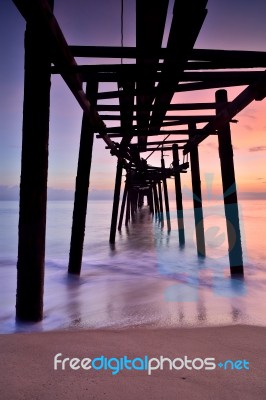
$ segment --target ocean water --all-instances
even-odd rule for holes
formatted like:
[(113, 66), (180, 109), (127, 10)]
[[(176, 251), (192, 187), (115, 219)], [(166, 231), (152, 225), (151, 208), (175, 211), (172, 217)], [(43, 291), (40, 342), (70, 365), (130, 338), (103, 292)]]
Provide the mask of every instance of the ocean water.
[(179, 247), (175, 203), (170, 201), (171, 218), (171, 231), (168, 231), (166, 221), (163, 226), (149, 211), (146, 205), (138, 212), (135, 219), (127, 228), (123, 226), (121, 233), (117, 233), (116, 244), (112, 248), (109, 244), (109, 235), (112, 201), (90, 201), (88, 207), (83, 263), (80, 277), (69, 276), (67, 272), (73, 205), (71, 201), (48, 201), (44, 305), (44, 318), (42, 322), (34, 324), (24, 324), (15, 322), (16, 272), (18, 217), (18, 201), (0, 202), (0, 333), (27, 331), (45, 331), (58, 329), (111, 328), (135, 327), (144, 325), (160, 327), (191, 326), (215, 326), (233, 324), (248, 324), (266, 326), (266, 223), (265, 200), (240, 201), (239, 205), (245, 274), (244, 279), (231, 278), (228, 259), (225, 221), (222, 202), (209, 200), (204, 202), (206, 258), (198, 258), (196, 250), (192, 201), (184, 201), (184, 219), (186, 242), (184, 248)]

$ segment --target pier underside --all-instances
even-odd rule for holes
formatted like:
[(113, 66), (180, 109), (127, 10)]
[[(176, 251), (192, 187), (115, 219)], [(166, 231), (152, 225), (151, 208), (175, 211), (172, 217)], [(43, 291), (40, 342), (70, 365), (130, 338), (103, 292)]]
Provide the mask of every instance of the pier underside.
[[(244, 272), (236, 185), (230, 124), (236, 122), (235, 117), (254, 100), (263, 100), (266, 94), (266, 53), (253, 51), (202, 49), (194, 47), (207, 13), (207, 0), (175, 0), (173, 10), (169, 10), (168, 1), (136, 0), (136, 47), (119, 47), (89, 46), (72, 45), (68, 44), (53, 12), (53, 1), (49, 0), (12, 0), (26, 21), (25, 46), (25, 73), (23, 119), (23, 135), (20, 204), (17, 297), (17, 319), (39, 322), (43, 317), (43, 296), (47, 189), (50, 87), (51, 74), (60, 74), (82, 109), (83, 114), (78, 161), (72, 231), (70, 240), (69, 273), (79, 275), (81, 271), (92, 155), (94, 139), (103, 140), (106, 145), (106, 157), (117, 157), (117, 162), (110, 230), (110, 243), (114, 245), (117, 231), (128, 225), (146, 200), (150, 210), (169, 232), (171, 227), (167, 181), (172, 178), (175, 183), (176, 214), (180, 246), (186, 246), (182, 196), (182, 174), (191, 173), (197, 252), (199, 257), (206, 257), (204, 233), (204, 211), (202, 200), (199, 156), (200, 144), (210, 135), (216, 136), (219, 147), (217, 155), (220, 159), (231, 276), (243, 276)], [(207, 103), (202, 102), (176, 103), (174, 97), (176, 93), (197, 93), (206, 89), (213, 90), (213, 102)], [(233, 99), (228, 100), (227, 88), (245, 86), (244, 90)], [(98, 89), (103, 82), (113, 82), (117, 90), (103, 92)], [(148, 158), (155, 152), (160, 152), (161, 162), (159, 166), (151, 165)], [(86, 64), (79, 66), (74, 58), (86, 58)], [(89, 63), (95, 58), (104, 60), (103, 64)], [(165, 166), (165, 155), (171, 158), (170, 167)], [(167, 15), (171, 15), (169, 32), (166, 25)], [(162, 48), (163, 39), (167, 33), (167, 46)]]

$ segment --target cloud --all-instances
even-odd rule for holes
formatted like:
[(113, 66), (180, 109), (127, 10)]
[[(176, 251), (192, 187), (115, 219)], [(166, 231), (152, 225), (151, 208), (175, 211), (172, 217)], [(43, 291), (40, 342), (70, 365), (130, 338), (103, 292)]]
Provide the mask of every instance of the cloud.
[(245, 125), (244, 128), (249, 131), (253, 131), (253, 128), (249, 125)]
[(255, 152), (266, 151), (266, 146), (257, 146), (249, 148), (250, 153), (251, 152)]

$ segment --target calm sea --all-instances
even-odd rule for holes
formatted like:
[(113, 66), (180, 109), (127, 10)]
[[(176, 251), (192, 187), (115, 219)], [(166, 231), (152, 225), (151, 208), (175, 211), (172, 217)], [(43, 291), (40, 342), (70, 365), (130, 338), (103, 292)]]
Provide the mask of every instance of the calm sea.
[(23, 331), (44, 331), (58, 329), (121, 327), (146, 325), (160, 327), (189, 326), (213, 326), (229, 324), (249, 324), (266, 326), (266, 222), (265, 201), (240, 201), (241, 228), (245, 270), (244, 280), (230, 278), (227, 250), (227, 242), (223, 206), (221, 202), (207, 201), (204, 208), (205, 222), (205, 234), (207, 254), (205, 259), (199, 258), (196, 253), (192, 204), (189, 200), (184, 202), (184, 217), (186, 244), (184, 248), (179, 248), (175, 207), (175, 203), (171, 201), (171, 231), (168, 232), (166, 221), (163, 227), (156, 219), (149, 214), (147, 206), (139, 211), (136, 220), (118, 234), (115, 247), (111, 248), (109, 244), (109, 230), (112, 205), (111, 201), (89, 201), (88, 207), (84, 254), (81, 277), (69, 277), (67, 271), (73, 204), (69, 201), (48, 201), (44, 310), (44, 320), (37, 324), (19, 324), (15, 322), (16, 269), (18, 217), (18, 202), (0, 202), (0, 333)]

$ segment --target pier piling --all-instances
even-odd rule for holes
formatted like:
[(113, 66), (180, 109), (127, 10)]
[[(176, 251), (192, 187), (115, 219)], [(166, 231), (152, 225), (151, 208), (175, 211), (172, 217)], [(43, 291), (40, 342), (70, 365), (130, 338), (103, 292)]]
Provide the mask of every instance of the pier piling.
[(170, 215), (169, 202), (168, 191), (167, 186), (167, 182), (165, 174), (165, 164), (163, 156), (161, 159), (162, 175), (162, 179), (164, 192), (165, 206), (166, 214), (167, 226), (169, 232), (171, 229)]
[[(79, 275), (81, 271), (83, 250), (86, 224), (86, 220), (88, 197), (90, 175), (93, 146), (94, 137), (94, 133), (87, 115), (83, 113), (78, 162), (74, 203), (72, 226), (70, 247), (68, 271), (71, 274)], [(89, 81), (87, 84), (86, 95), (92, 105), (96, 105), (98, 88), (98, 81)]]
[(115, 244), (115, 240), (117, 225), (117, 221), (119, 205), (120, 195), (121, 184), (123, 167), (122, 161), (118, 158), (117, 163), (116, 176), (114, 192), (113, 203), (112, 216), (111, 221), (110, 236), (109, 240), (111, 244)]
[[(195, 223), (196, 241), (198, 255), (204, 257), (206, 253), (205, 246), (204, 225), (203, 216), (202, 201), (201, 184), (199, 163), (198, 146), (195, 146), (190, 152), (191, 173), (192, 187), (194, 214)], [(195, 124), (189, 124), (189, 136), (192, 137), (194, 132), (196, 128)]]
[[(179, 242), (180, 246), (183, 246), (185, 243), (184, 221), (183, 210), (183, 202), (182, 197), (181, 182), (180, 171), (176, 170), (174, 174), (175, 184), (175, 195), (176, 199), (177, 217), (178, 226)], [(174, 169), (178, 169), (179, 167), (179, 158), (178, 147), (177, 143), (172, 145), (173, 159), (173, 165)]]
[[(231, 275), (244, 275), (242, 249), (239, 218), (238, 202), (233, 157), (233, 150), (231, 140), (231, 133), (229, 122), (222, 126), (218, 131), (219, 153), (221, 169), (223, 192), (224, 206), (226, 221), (228, 241), (229, 255), (230, 267)], [(220, 90), (216, 92), (217, 113), (219, 113), (220, 109), (227, 104), (227, 94), (226, 90)]]

